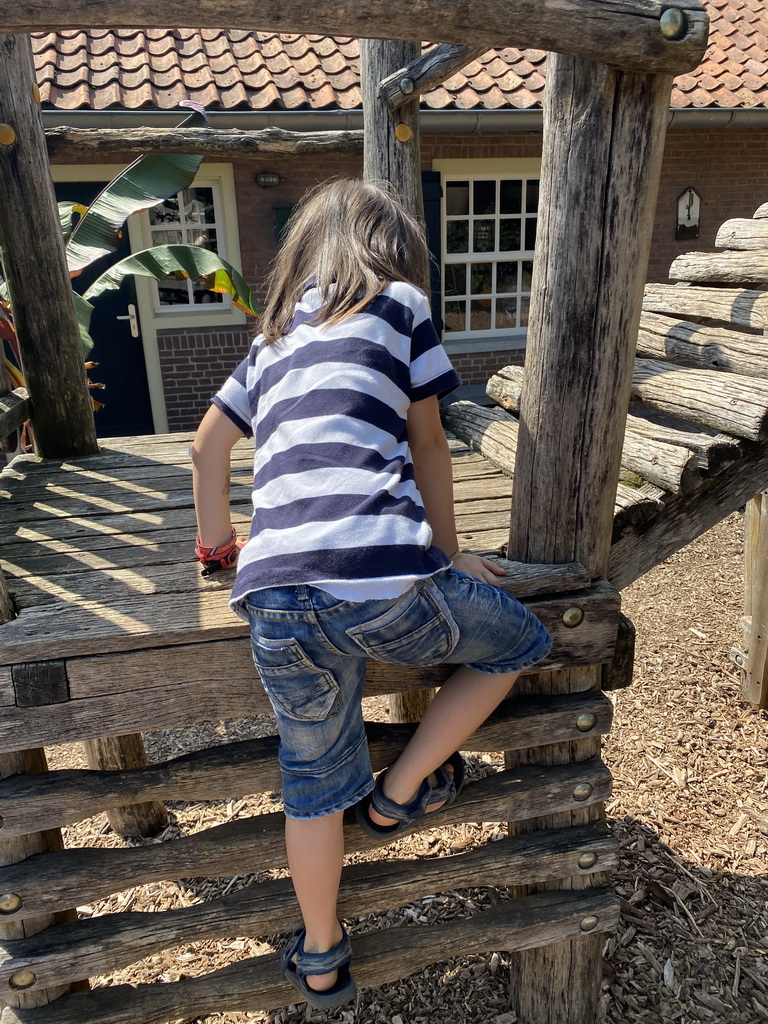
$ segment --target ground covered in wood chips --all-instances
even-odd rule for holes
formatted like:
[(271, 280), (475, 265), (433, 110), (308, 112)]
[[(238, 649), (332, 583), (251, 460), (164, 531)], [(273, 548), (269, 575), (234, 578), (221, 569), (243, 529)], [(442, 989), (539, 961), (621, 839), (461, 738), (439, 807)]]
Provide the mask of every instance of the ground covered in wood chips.
[[(740, 641), (742, 518), (735, 514), (624, 592), (624, 610), (636, 622), (638, 637), (634, 686), (613, 695), (617, 715), (604, 754), (616, 782), (607, 815), (621, 846), (621, 866), (613, 881), (624, 911), (617, 933), (605, 937), (605, 982), (598, 1017), (604, 1023), (755, 1024), (768, 1020), (768, 776), (766, 772), (766, 716), (740, 701), (738, 676), (727, 654)], [(292, 1005), (274, 1013), (220, 1014), (194, 1018), (194, 1024), (297, 1024), (306, 1020), (391, 1024), (515, 1024), (509, 1001), (509, 957), (503, 951), (438, 964), (395, 985), (361, 992), (357, 1006), (326, 1013)], [(240, 959), (272, 950), (280, 937), (232, 936), (225, 940), (185, 945), (151, 957), (95, 984), (166, 982), (202, 974)], [(477, 912), (507, 895), (493, 888), (450, 892), (392, 912), (352, 922), (352, 933), (376, 927), (424, 927), (428, 943), (428, 925)], [(85, 915), (125, 910), (163, 910), (213, 898), (254, 880), (240, 879), (154, 883), (80, 910)], [(147, 737), (151, 760), (162, 760), (196, 747), (262, 734), (270, 723), (248, 719)], [(188, 834), (221, 822), (278, 807), (276, 793), (221, 803), (173, 805), (173, 821), (162, 838)], [(391, 856), (432, 856), (464, 850), (502, 834), (502, 825), (435, 829), (392, 845)], [(65, 831), (68, 845), (120, 846), (101, 815)], [(496, 770), (501, 759), (486, 755), (470, 758), (472, 777)], [(72, 766), (78, 755), (71, 749), (53, 751), (52, 767)], [(372, 710), (384, 717), (383, 703)]]

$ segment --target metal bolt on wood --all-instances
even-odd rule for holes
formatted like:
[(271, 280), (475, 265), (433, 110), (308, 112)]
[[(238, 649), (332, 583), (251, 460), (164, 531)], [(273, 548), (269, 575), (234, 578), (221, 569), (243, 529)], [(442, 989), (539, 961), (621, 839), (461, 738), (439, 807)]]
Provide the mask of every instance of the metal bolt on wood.
[(578, 716), (576, 720), (576, 728), (581, 732), (587, 732), (593, 729), (597, 722), (597, 716), (593, 713), (583, 713)]
[(581, 802), (587, 800), (593, 791), (593, 787), (591, 783), (580, 783), (574, 788), (572, 796), (574, 800)]
[(579, 858), (578, 863), (579, 868), (583, 870), (591, 869), (598, 861), (598, 855), (594, 852), (583, 853)]
[(16, 138), (16, 133), (12, 126), (5, 123), (0, 123), (0, 145), (9, 146), (13, 144)]
[(411, 127), (402, 121), (395, 126), (395, 136), (398, 141), (402, 143), (407, 142), (411, 139), (413, 133)]
[(36, 974), (30, 970), (20, 970), (11, 975), (9, 979), (9, 986), (16, 990), (29, 989), (36, 983)]
[(591, 915), (584, 918), (580, 923), (580, 930), (583, 932), (593, 931), (599, 922), (599, 917)]
[(19, 895), (14, 893), (5, 893), (0, 895), (0, 914), (12, 914), (16, 912), (21, 908), (23, 901)]
[(584, 616), (583, 609), (576, 607), (572, 607), (565, 611), (562, 617), (562, 621), (565, 626), (569, 628), (573, 628), (577, 626), (582, 622)]
[(400, 91), (405, 95), (411, 95), (415, 89), (415, 84), (412, 78), (408, 77), (404, 77), (399, 84)]
[(660, 26), (662, 34), (665, 38), (675, 40), (680, 39), (687, 33), (687, 23), (684, 12), (676, 8), (668, 8), (662, 14), (660, 18)]

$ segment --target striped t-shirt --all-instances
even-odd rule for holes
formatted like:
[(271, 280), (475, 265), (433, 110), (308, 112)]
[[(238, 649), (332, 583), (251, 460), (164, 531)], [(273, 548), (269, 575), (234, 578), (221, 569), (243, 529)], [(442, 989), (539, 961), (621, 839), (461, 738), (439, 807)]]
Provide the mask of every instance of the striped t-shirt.
[(321, 301), (319, 290), (311, 287), (301, 298), (288, 333), (270, 346), (257, 336), (247, 357), (212, 400), (247, 435), (255, 435), (253, 514), (248, 542), (240, 554), (231, 605), (242, 616), (241, 601), (254, 590), (290, 584), (313, 584), (341, 599), (357, 601), (400, 596), (417, 580), (449, 566), (447, 555), (432, 544), (432, 534), (417, 487), (407, 438), (406, 419), (410, 403), (453, 390), (459, 382), (432, 324), (426, 295), (413, 285), (393, 281), (360, 313), (332, 326), (311, 324)]

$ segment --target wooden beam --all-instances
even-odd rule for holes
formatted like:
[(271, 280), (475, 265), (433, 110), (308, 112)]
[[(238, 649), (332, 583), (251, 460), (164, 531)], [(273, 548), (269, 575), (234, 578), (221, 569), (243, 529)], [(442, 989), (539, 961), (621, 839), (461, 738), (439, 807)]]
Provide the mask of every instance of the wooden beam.
[(417, 57), (418, 58), (384, 78), (380, 84), (380, 94), (389, 107), (394, 110), (442, 84), (454, 74), (485, 53), (488, 49), (483, 45), (479, 46), (442, 44)]
[(768, 491), (757, 495), (747, 503), (745, 525), (744, 566), (744, 617), (749, 626), (746, 630), (746, 662), (742, 677), (742, 695), (757, 709), (765, 709), (768, 705)]
[[(98, 771), (107, 772), (124, 770), (130, 773), (139, 772), (148, 765), (143, 736), (139, 733), (125, 735), (97, 737), (84, 742), (83, 746), (89, 767)], [(113, 803), (107, 810), (107, 818), (111, 827), (118, 835), (132, 837), (136, 836), (151, 837), (159, 833), (168, 824), (168, 816), (164, 804), (156, 800), (143, 801), (131, 803), (125, 797), (118, 803)]]
[(768, 360), (765, 340), (757, 336), (722, 327), (710, 327), (647, 311), (642, 313), (638, 338), (637, 353), (640, 357), (664, 360), (677, 364), (702, 369), (724, 371), (740, 374), (749, 377), (768, 377)]
[(742, 288), (713, 288), (690, 286), (683, 284), (648, 284), (645, 289), (643, 303), (644, 310), (678, 316), (682, 318), (695, 317), (715, 319), (729, 324), (751, 328), (762, 331), (768, 329), (768, 291)]
[[(214, 900), (173, 910), (147, 914), (128, 912), (101, 915), (51, 930), (32, 941), (23, 939), (3, 944), (4, 959), (0, 964), (0, 993), (14, 971), (33, 970), (40, 986), (107, 974), (174, 945), (240, 935), (268, 935), (300, 927), (301, 918), (290, 878), (257, 883)], [(342, 918), (387, 911), (433, 893), (474, 886), (503, 886), (590, 873), (615, 867), (618, 862), (618, 844), (603, 824), (538, 834), (524, 837), (508, 837), (463, 854), (429, 859), (383, 860), (347, 866), (342, 876), (338, 910)]]
[(35, 411), (34, 434), (36, 451), (44, 457), (74, 457), (95, 453), (97, 446), (91, 399), (87, 386), (79, 328), (75, 313), (58, 212), (49, 171), (39, 107), (39, 91), (35, 83), (32, 50), (28, 36), (0, 34), (0, 122), (4, 128), (0, 150), (0, 244), (26, 383)]
[(297, 0), (199, 0), (192, 13), (186, 0), (167, 0), (162, 6), (151, 0), (54, 0), (43, 4), (30, 0), (0, 0), (0, 26), (6, 32), (21, 33), (45, 30), (124, 27), (145, 28), (187, 24), (191, 19), (198, 28), (241, 25), (283, 33), (306, 33), (400, 40), (416, 39), (495, 46), (532, 47), (602, 60), (619, 68), (675, 74), (693, 70), (703, 57), (707, 43), (708, 19), (704, 6), (694, 0), (550, 0), (545, 5), (536, 0), (468, 0), (459, 4), (436, 3), (432, 0), (361, 0), (357, 4), (332, 3), (319, 7)]
[(298, 132), (272, 127), (256, 130), (201, 128), (78, 128), (63, 126), (45, 129), (45, 138), (49, 157), (59, 163), (101, 156), (120, 154), (139, 155), (147, 153), (194, 153), (229, 159), (240, 159), (258, 155), (297, 155), (331, 153), (356, 153), (363, 149), (363, 130)]
[[(467, 956), (498, 949), (517, 950), (550, 943), (564, 936), (575, 940), (584, 935), (585, 923), (598, 933), (616, 928), (619, 915), (618, 899), (607, 889), (595, 889), (584, 892), (557, 892), (499, 904), (469, 918), (437, 926), (379, 930), (354, 937), (356, 980), (361, 987), (373, 987), (396, 981), (435, 962), (453, 958), (460, 949)], [(189, 1020), (215, 1013), (273, 1009), (298, 1000), (295, 991), (281, 976), (278, 954), (250, 958), (205, 975), (167, 984), (119, 985), (61, 999), (52, 1007), (32, 1012), (4, 1009), (0, 1024), (137, 1024), (158, 1024), (180, 1018)]]
[(27, 390), (23, 388), (18, 388), (0, 395), (0, 451), (11, 452), (16, 449), (18, 428), (31, 416), (31, 403)]
[[(523, 395), (513, 491), (509, 556), (530, 562), (579, 559), (596, 576), (607, 569), (634, 352), (657, 193), (672, 79), (650, 74), (622, 74), (594, 61), (549, 55), (545, 99), (540, 211), (526, 359), (526, 389)], [(512, 965), (513, 1005), (521, 1020), (545, 1024), (582, 1024), (596, 1020), (602, 977), (600, 938), (587, 936), (580, 943), (564, 942), (518, 955)], [(597, 754), (600, 740), (587, 740), (508, 754), (507, 764), (577, 762)], [(601, 669), (596, 666), (522, 680), (522, 687), (552, 694), (601, 685)], [(605, 813), (603, 807), (593, 806), (564, 818), (548, 814), (523, 826), (526, 831), (585, 823)], [(571, 884), (600, 884), (599, 876)]]

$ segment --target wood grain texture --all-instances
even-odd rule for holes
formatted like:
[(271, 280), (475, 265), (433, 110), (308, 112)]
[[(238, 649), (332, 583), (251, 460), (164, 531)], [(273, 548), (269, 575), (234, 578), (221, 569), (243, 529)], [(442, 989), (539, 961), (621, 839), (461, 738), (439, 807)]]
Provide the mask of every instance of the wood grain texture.
[[(377, 986), (403, 978), (403, 971), (416, 972), (429, 964), (454, 957), (458, 949), (468, 956), (496, 949), (519, 950), (549, 943), (565, 937), (583, 941), (582, 923), (587, 917), (596, 916), (595, 931), (601, 933), (617, 926), (619, 910), (617, 898), (607, 889), (595, 889), (583, 892), (559, 892), (503, 903), (472, 917), (438, 926), (429, 926), (428, 937), (420, 927), (378, 931), (354, 937), (354, 975), (360, 987)], [(0, 1018), (1, 1024), (137, 1024), (160, 1024), (171, 1019), (187, 1019), (216, 1012), (267, 1010), (296, 1001), (296, 991), (282, 978), (277, 954), (248, 959), (198, 978), (163, 985), (115, 986), (59, 999), (53, 1007), (33, 1013), (6, 1009)]]
[(58, 126), (45, 129), (45, 139), (49, 157), (61, 162), (82, 160), (85, 155), (141, 155), (145, 153), (195, 153), (232, 160), (261, 155), (294, 155), (360, 152), (363, 144), (362, 130), (296, 132), (273, 126), (257, 130), (202, 128), (79, 128), (68, 126)]
[[(37, 977), (36, 986), (48, 986), (109, 973), (173, 945), (237, 935), (267, 935), (300, 927), (301, 919), (290, 879), (257, 883), (218, 899), (178, 909), (151, 914), (128, 912), (105, 915), (50, 929), (41, 936), (4, 943), (0, 952), (0, 992), (14, 970), (33, 970)], [(349, 866), (343, 871), (338, 910), (342, 918), (385, 911), (431, 894), (469, 886), (501, 886), (539, 881), (612, 869), (618, 864), (617, 843), (605, 826), (598, 824), (585, 827), (506, 838), (460, 855), (423, 860), (383, 861)], [(578, 859), (584, 854), (594, 854), (597, 858), (591, 868), (580, 868)]]
[(762, 219), (735, 218), (725, 221), (718, 230), (715, 240), (715, 245), (719, 248), (734, 250), (741, 250), (768, 249), (768, 224)]
[[(16, 913), (5, 916), (8, 922), (84, 904), (127, 888), (162, 879), (209, 876), (225, 877), (286, 866), (283, 832), (284, 817), (281, 811), (228, 822), (183, 839), (156, 845), (119, 849), (68, 849), (58, 853), (34, 857), (19, 865), (10, 865), (0, 870), (0, 891), (18, 893), (24, 902)], [(471, 821), (521, 820), (602, 801), (611, 793), (611, 775), (597, 756), (586, 761), (543, 768), (533, 765), (502, 772), (465, 787), (460, 801), (440, 813), (440, 826)], [(345, 815), (345, 847), (348, 853), (383, 845), (362, 833), (351, 812)], [(575, 786), (586, 783), (592, 788), (584, 801), (574, 798)], [(423, 820), (408, 828), (403, 835), (423, 830)]]
[(764, 491), (747, 504), (747, 520), (745, 526), (745, 550), (744, 554), (745, 574), (745, 614), (749, 619), (749, 632), (746, 647), (747, 661), (742, 692), (746, 699), (757, 709), (765, 709), (768, 704), (768, 498)]
[(762, 331), (768, 327), (768, 292), (744, 288), (735, 289), (698, 287), (685, 285), (650, 284), (645, 287), (643, 309), (650, 312), (663, 313), (684, 318), (697, 317), (718, 320), (738, 326), (751, 328)]
[(768, 249), (741, 252), (733, 251), (714, 253), (703, 253), (697, 252), (682, 254), (672, 262), (669, 273), (670, 280), (700, 283), (736, 284), (742, 286), (761, 285), (768, 281)]
[[(139, 771), (148, 765), (143, 738), (140, 733), (127, 735), (99, 737), (87, 741), (83, 744), (89, 768), (105, 773), (123, 770), (130, 772)], [(168, 816), (164, 804), (156, 800), (132, 802), (123, 796), (118, 803), (112, 803), (106, 808), (108, 821), (114, 832), (122, 836), (132, 836), (151, 837), (160, 832), (168, 823)]]
[[(25, 388), (19, 388), (0, 392), (0, 451), (12, 452), (16, 448), (17, 429), (31, 416), (32, 410), (31, 401)], [(6, 443), (13, 438), (14, 444)], [(0, 390), (3, 386), (3, 381), (0, 381)]]
[(703, 369), (727, 371), (755, 377), (768, 377), (768, 338), (723, 328), (713, 328), (686, 321), (672, 320), (667, 316), (645, 311), (641, 316), (638, 336), (637, 355), (646, 358), (668, 360), (673, 363)]
[[(284, 0), (278, 5), (259, 0), (200, 0), (195, 10), (195, 25), (203, 28), (242, 24), (282, 33), (307, 33), (401, 40), (426, 38), (433, 41), (552, 50), (601, 60), (622, 68), (673, 73), (694, 70), (704, 55), (709, 24), (704, 6), (694, 0), (551, 0), (544, 6), (534, 0), (469, 0), (459, 5), (434, 4), (429, 0), (366, 0), (355, 5), (333, 4), (313, 9), (298, 0)], [(101, 0), (96, 10), (88, 0), (73, 0), (64, 7), (0, 0), (0, 25), (9, 33), (82, 27), (107, 28), (119, 24), (129, 28), (163, 27), (189, 21), (189, 8), (179, 0), (170, 0), (161, 8), (148, 0)], [(684, 12), (685, 26), (681, 39), (664, 38), (658, 19), (669, 6)]]
[(24, 368), (25, 382), (35, 413), (34, 429), (36, 450), (45, 457), (66, 457), (96, 452), (97, 444), (90, 396), (86, 383), (80, 335), (66, 263), (60, 222), (49, 171), (39, 107), (35, 99), (35, 77), (30, 39), (23, 35), (0, 35), (0, 122), (11, 126), (16, 136), (10, 144), (0, 146), (0, 245), (4, 251), (4, 272), (14, 313), (14, 325)]
[(653, 359), (637, 359), (632, 379), (632, 398), (654, 409), (746, 439), (757, 440), (765, 435), (768, 418), (768, 381), (750, 378), (740, 374), (718, 372), (709, 370), (681, 369), (669, 363)]
[[(0, 783), (0, 837), (69, 824), (121, 804), (154, 801), (214, 800), (231, 798), (256, 792), (280, 790), (276, 735), (199, 750), (170, 761), (152, 765), (121, 766), (115, 762), (126, 759), (122, 747), (110, 759), (113, 766), (94, 770), (76, 769), (15, 776)], [(466, 749), (476, 751), (508, 749), (545, 743), (556, 737), (559, 741), (577, 739), (589, 732), (599, 736), (609, 732), (613, 705), (599, 693), (587, 692), (551, 698), (517, 697), (505, 701), (465, 743)], [(399, 725), (367, 723), (369, 748), (374, 771), (379, 771), (394, 761), (414, 731), (415, 724)], [(579, 716), (594, 716), (592, 728), (579, 727)], [(134, 763), (140, 761), (141, 749), (133, 757)]]
[[(388, 75), (380, 82), (379, 94), (389, 107), (394, 110), (442, 84), (455, 73), (483, 55), (487, 48), (483, 45), (474, 47), (463, 44), (442, 44), (416, 57), (407, 64)], [(407, 89), (403, 89), (400, 84), (406, 79), (408, 83)]]

